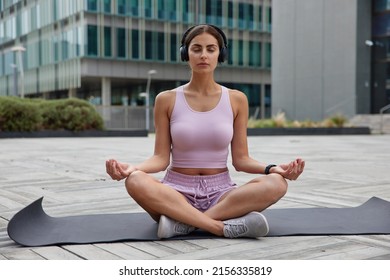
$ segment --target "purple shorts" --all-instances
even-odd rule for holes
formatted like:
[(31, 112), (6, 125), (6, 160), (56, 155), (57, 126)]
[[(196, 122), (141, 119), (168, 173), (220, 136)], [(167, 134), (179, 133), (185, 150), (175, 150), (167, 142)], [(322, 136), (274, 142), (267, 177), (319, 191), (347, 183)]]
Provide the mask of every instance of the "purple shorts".
[(236, 188), (237, 186), (231, 179), (228, 171), (216, 175), (194, 176), (182, 174), (168, 169), (167, 172), (163, 180), (161, 180), (162, 183), (171, 187), (179, 192), (186, 197), (187, 201), (194, 207), (203, 212), (215, 205), (224, 194)]

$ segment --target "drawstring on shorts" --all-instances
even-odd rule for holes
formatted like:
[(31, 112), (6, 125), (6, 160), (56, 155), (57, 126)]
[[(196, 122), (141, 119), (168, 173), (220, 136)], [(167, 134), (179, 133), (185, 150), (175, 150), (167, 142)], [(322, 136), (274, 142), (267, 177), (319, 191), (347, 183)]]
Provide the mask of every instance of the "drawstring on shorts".
[(168, 170), (162, 182), (176, 190), (186, 197), (187, 201), (196, 208), (201, 211), (205, 211), (216, 204), (225, 193), (237, 187), (236, 184), (233, 183), (231, 179), (228, 171), (214, 175), (197, 175), (195, 176), (182, 174), (171, 170)]

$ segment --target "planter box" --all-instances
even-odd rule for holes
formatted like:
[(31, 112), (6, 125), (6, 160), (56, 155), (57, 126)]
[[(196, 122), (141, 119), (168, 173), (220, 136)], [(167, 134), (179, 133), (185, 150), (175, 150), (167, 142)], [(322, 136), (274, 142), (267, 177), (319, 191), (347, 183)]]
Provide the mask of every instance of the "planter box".
[(370, 127), (342, 127), (340, 128), (248, 128), (248, 136), (274, 135), (364, 135), (371, 134)]
[(32, 138), (55, 137), (147, 137), (148, 135), (147, 130), (106, 130), (100, 131), (96, 130), (84, 131), (68, 131), (64, 130), (62, 131), (46, 131), (24, 132), (0, 132), (0, 138)]

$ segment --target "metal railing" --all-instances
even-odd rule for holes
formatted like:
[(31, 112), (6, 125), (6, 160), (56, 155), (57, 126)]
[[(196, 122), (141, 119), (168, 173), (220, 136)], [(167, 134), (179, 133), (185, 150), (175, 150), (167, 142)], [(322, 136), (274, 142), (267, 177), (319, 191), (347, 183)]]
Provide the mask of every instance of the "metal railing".
[[(102, 116), (104, 123), (105, 128), (109, 130), (142, 130), (146, 129), (146, 106), (120, 106), (110, 105), (112, 106), (95, 105), (97, 112)], [(149, 110), (150, 112), (150, 119), (152, 119), (153, 110)], [(154, 130), (153, 124), (151, 124), (150, 131)]]
[[(148, 111), (149, 115), (149, 120), (151, 120), (149, 126), (149, 131), (154, 132), (153, 109), (152, 105), (147, 111), (147, 106), (135, 106), (113, 105), (109, 105), (105, 106), (101, 105), (95, 105), (97, 112), (102, 116), (104, 123), (105, 128), (108, 130), (143, 130), (147, 129), (147, 125), (146, 112)], [(261, 107), (250, 107), (249, 110), (250, 115), (256, 119), (258, 119), (260, 113)], [(270, 108), (265, 108), (265, 116), (271, 116)]]

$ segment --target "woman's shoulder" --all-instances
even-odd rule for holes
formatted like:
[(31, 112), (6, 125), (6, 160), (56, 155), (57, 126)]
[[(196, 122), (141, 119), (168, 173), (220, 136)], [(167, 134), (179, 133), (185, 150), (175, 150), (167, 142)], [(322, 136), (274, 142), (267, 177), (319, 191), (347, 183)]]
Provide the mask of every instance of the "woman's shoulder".
[(247, 102), (247, 96), (242, 92), (238, 90), (234, 89), (232, 89), (228, 88), (229, 95), (231, 100), (237, 102)]
[(157, 94), (156, 98), (156, 102), (168, 102), (172, 101), (175, 97), (176, 93), (176, 89), (172, 89), (170, 90), (166, 90), (161, 92)]
[(156, 96), (155, 103), (156, 108), (159, 108), (165, 111), (166, 109), (169, 113), (169, 116), (172, 111), (175, 103), (176, 93), (176, 89), (172, 89), (170, 90), (162, 91)]

